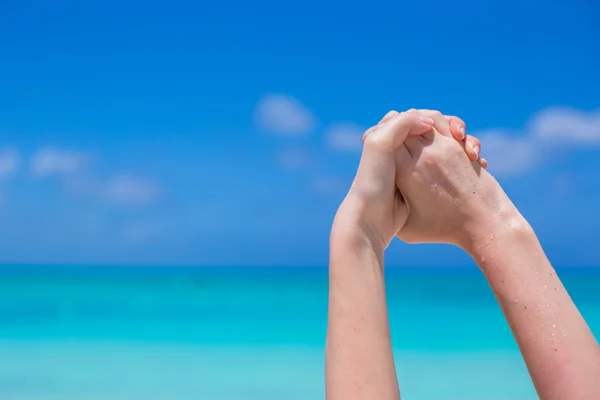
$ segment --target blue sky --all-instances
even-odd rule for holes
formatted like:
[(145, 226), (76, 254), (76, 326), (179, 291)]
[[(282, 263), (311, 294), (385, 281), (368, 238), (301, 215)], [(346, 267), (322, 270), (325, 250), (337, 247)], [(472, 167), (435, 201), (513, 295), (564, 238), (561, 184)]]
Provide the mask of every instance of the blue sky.
[[(469, 132), (481, 137), (490, 168), (537, 231), (551, 259), (558, 265), (600, 265), (596, 239), (600, 215), (600, 51), (600, 7), (590, 0), (455, 2), (404, 3), (375, 1), (356, 5), (310, 1), (298, 3), (267, 1), (246, 2), (144, 1), (4, 0), (0, 5), (0, 212), (0, 262), (125, 264), (326, 265), (329, 229), (335, 210), (351, 181), (360, 155), (360, 133), (391, 109), (432, 108), (464, 118)], [(394, 242), (386, 258), (389, 265), (470, 265), (470, 261), (459, 250), (446, 246), (409, 246)]]

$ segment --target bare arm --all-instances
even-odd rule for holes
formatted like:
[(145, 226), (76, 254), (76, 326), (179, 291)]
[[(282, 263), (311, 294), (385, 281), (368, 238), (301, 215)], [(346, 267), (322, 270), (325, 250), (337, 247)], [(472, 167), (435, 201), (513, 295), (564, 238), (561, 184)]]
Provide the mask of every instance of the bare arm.
[(332, 229), (330, 263), (329, 316), (326, 350), (326, 394), (328, 400), (398, 400), (400, 397), (392, 352), (385, 294), (383, 263), (383, 246), (372, 241), (364, 234), (354, 228), (336, 223)]
[(486, 277), (503, 311), (521, 351), (538, 394), (542, 400), (589, 400), (600, 399), (600, 349), (588, 326), (576, 307), (547, 258), (533, 230), (507, 199), (507, 208), (512, 216), (507, 218), (508, 212), (494, 222), (491, 214), (485, 223), (488, 227), (480, 232), (469, 251)]
[[(466, 137), (466, 147), (457, 145), (456, 139), (461, 140), (464, 136), (464, 123), (456, 118), (429, 111), (412, 110), (402, 113), (390, 112), (375, 126), (365, 132), (363, 151), (356, 176), (348, 194), (339, 209), (331, 232), (329, 314), (326, 354), (326, 391), (328, 400), (399, 400), (400, 396), (393, 357), (386, 303), (383, 264), (383, 252), (409, 218), (407, 205), (396, 186), (396, 160), (398, 155), (411, 155), (404, 144), (408, 137), (414, 137), (421, 141), (420, 135), (433, 134), (433, 127), (441, 129), (459, 152), (462, 159), (468, 160), (464, 153), (469, 146), (474, 160), (478, 158), (474, 147), (480, 146), (476, 138)], [(485, 161), (479, 161), (479, 165), (486, 167)]]

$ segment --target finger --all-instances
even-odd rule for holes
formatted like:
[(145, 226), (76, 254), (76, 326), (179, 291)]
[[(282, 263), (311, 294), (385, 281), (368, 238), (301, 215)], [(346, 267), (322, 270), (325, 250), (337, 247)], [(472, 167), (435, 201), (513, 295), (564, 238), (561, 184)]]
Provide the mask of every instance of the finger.
[(467, 135), (466, 139), (465, 140), (465, 149), (469, 158), (473, 161), (477, 160), (479, 157), (481, 146), (479, 139), (473, 136)]
[(377, 125), (370, 128), (365, 131), (362, 137), (362, 142), (364, 143), (367, 137), (379, 128), (379, 126)]
[(449, 122), (441, 112), (434, 110), (421, 109), (423, 110), (417, 110), (420, 115), (428, 117), (434, 120), (434, 127), (438, 132), (444, 136), (449, 137), (453, 137), (451, 133), (450, 126)]
[(463, 120), (457, 117), (453, 116), (445, 116), (445, 117), (449, 124), (451, 133), (454, 138), (459, 141), (465, 139), (466, 135), (466, 128), (465, 124)]
[(485, 158), (481, 157), (478, 160), (478, 161), (482, 168), (487, 169), (488, 165), (488, 161)]
[(401, 146), (409, 135), (420, 135), (432, 129), (434, 122), (431, 118), (413, 113), (399, 113), (378, 129), (374, 131), (365, 138), (365, 149), (373, 149), (385, 151), (392, 151)]
[(400, 113), (394, 110), (390, 110), (379, 122), (378, 125), (380, 125), (388, 121)]
[(399, 114), (400, 113), (394, 110), (390, 110), (378, 123), (378, 124), (368, 129), (363, 135), (362, 141), (364, 142), (367, 136), (369, 135), (379, 128), (380, 126)]

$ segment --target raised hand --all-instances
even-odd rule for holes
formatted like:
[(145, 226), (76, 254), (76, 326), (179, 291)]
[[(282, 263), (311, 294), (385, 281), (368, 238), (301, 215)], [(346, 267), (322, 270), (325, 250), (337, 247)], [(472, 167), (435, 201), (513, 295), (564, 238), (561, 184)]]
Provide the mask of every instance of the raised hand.
[(468, 252), (480, 267), (495, 295), (513, 332), (540, 398), (545, 400), (578, 399), (586, 400), (600, 399), (600, 349), (592, 333), (571, 299), (545, 254), (533, 230), (504, 192), (496, 180), (477, 163), (464, 157), (464, 149), (453, 139), (432, 130), (422, 135), (408, 138), (396, 151), (396, 183), (403, 196), (408, 216), (397, 236), (410, 243), (443, 242), (458, 245)]
[(478, 264), (495, 294), (520, 348), (540, 398), (545, 400), (580, 399), (600, 399), (600, 348), (545, 255), (534, 232), (495, 180), (485, 169), (487, 163), (479, 157), (480, 144), (476, 139), (464, 136), (462, 120), (429, 110), (413, 110), (403, 113), (390, 112), (377, 126), (365, 132), (363, 153), (356, 178), (337, 214), (331, 234), (330, 263), (329, 315), (326, 360), (327, 400), (362, 399), (400, 400), (388, 325), (383, 268), (383, 251), (395, 235), (410, 243), (441, 242), (455, 244), (466, 250)]
[(405, 152), (405, 141), (429, 133), (433, 134), (434, 127), (448, 136), (459, 150), (463, 159), (469, 164), (469, 159), (465, 153), (485, 166), (485, 162), (478, 158), (479, 143), (475, 138), (465, 137), (464, 124), (458, 118), (444, 117), (428, 110), (412, 111), (403, 113), (391, 112), (375, 127), (367, 131), (364, 136), (364, 148), (356, 177), (350, 190), (339, 209), (331, 231), (329, 303), (329, 315), (326, 352), (326, 388), (328, 400), (368, 400), (372, 399), (396, 400), (400, 398), (394, 365), (388, 325), (383, 268), (383, 251), (409, 218), (409, 209), (396, 185), (398, 172), (396, 166), (398, 154)]
[[(437, 125), (435, 130), (431, 130), (420, 136), (408, 138), (396, 153), (396, 183), (403, 196), (405, 206), (409, 215), (406, 222), (398, 232), (398, 237), (409, 243), (440, 242), (466, 246), (466, 240), (473, 239), (482, 234), (477, 228), (494, 223), (510, 223), (509, 217), (518, 213), (495, 179), (482, 168), (486, 163), (472, 161), (474, 157), (467, 158), (464, 154), (466, 146), (462, 146), (446, 132), (438, 132)], [(427, 110), (424, 115), (438, 115), (438, 121), (441, 114)], [(477, 147), (478, 143), (471, 145)]]
[(429, 110), (412, 110), (402, 113), (389, 111), (377, 125), (367, 130), (363, 136), (364, 148), (358, 171), (353, 184), (336, 217), (337, 225), (344, 223), (358, 225), (370, 236), (370, 240), (380, 241), (385, 248), (404, 225), (408, 217), (408, 209), (402, 196), (396, 188), (396, 165), (397, 153), (407, 151), (403, 142), (413, 136), (417, 138), (421, 135), (434, 129), (444, 135), (460, 149), (464, 160), (473, 160), (483, 167), (487, 167), (487, 161), (479, 157), (481, 145), (477, 138), (465, 135), (465, 125), (461, 119), (451, 116), (445, 116), (438, 112)]
[(341, 231), (348, 229), (362, 232), (368, 241), (373, 242), (384, 249), (404, 224), (408, 216), (401, 196), (396, 187), (396, 169), (395, 162), (397, 149), (403, 146), (404, 141), (410, 136), (420, 135), (433, 129), (434, 122), (431, 118), (412, 113), (396, 113), (365, 136), (363, 150), (357, 173), (350, 190), (339, 209), (334, 224)]

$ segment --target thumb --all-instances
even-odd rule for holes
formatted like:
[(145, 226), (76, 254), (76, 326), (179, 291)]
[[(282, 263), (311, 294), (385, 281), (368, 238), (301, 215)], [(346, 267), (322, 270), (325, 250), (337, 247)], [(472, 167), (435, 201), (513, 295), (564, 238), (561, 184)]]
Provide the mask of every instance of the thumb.
[(409, 135), (419, 135), (429, 131), (433, 128), (433, 120), (427, 117), (423, 117), (414, 112), (406, 112), (396, 115), (385, 123), (378, 129), (373, 131), (365, 138), (363, 150), (357, 173), (353, 186), (369, 196), (378, 197), (387, 196), (395, 192), (395, 177), (396, 173), (395, 162), (395, 155)]
[(369, 148), (380, 151), (394, 151), (403, 144), (409, 135), (420, 135), (432, 129), (434, 122), (431, 118), (422, 116), (416, 113), (410, 112), (405, 112), (396, 115), (388, 121), (384, 123), (381, 127), (370, 134), (365, 140), (365, 149)]

